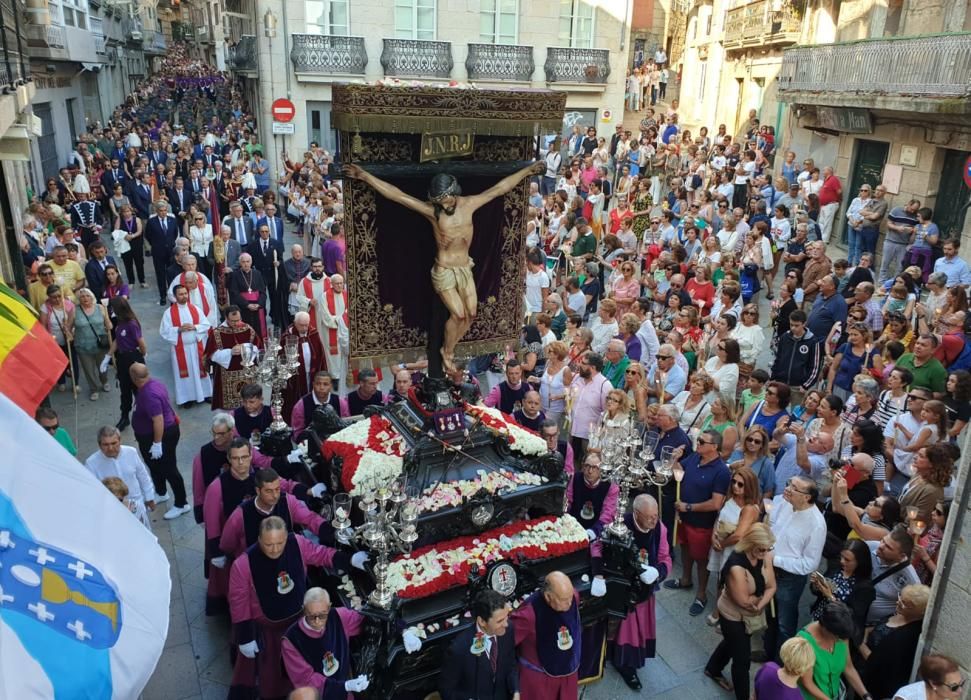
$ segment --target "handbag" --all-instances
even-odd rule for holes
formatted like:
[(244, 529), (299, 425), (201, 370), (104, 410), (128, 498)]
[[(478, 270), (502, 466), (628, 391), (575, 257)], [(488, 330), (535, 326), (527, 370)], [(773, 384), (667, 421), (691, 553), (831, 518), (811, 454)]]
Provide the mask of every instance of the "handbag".
[(742, 618), (745, 628), (747, 634), (751, 636), (767, 628), (767, 622), (764, 609), (756, 615), (749, 616), (744, 614)]
[(86, 322), (89, 326), (96, 338), (97, 346), (100, 350), (108, 350), (110, 347), (110, 340), (107, 335), (103, 336), (99, 335), (87, 315), (82, 308), (81, 314), (85, 319)]

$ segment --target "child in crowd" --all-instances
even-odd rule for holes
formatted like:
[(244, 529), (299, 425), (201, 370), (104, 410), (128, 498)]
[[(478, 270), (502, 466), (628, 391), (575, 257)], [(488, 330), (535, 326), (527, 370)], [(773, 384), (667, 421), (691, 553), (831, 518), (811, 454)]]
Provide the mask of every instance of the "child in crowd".
[(762, 369), (755, 369), (748, 378), (747, 383), (747, 388), (742, 391), (740, 410), (742, 414), (752, 405), (765, 399), (765, 385), (769, 378), (767, 371)]

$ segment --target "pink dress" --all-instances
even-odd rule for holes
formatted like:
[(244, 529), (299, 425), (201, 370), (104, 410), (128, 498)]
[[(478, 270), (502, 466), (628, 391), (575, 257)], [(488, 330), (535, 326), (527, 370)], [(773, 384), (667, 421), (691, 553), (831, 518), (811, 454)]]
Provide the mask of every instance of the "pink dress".
[(615, 282), (613, 286), (613, 298), (617, 305), (617, 318), (620, 319), (624, 313), (630, 312), (633, 304), (640, 296), (640, 282), (635, 275), (628, 282), (622, 277)]

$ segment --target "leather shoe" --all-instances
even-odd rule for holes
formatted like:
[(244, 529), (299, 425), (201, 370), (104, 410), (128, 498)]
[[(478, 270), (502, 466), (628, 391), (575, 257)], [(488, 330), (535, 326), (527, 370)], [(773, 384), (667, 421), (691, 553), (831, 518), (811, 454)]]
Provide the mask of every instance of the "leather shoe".
[(616, 669), (628, 687), (635, 691), (639, 691), (643, 688), (635, 669), (626, 667), (621, 667)]

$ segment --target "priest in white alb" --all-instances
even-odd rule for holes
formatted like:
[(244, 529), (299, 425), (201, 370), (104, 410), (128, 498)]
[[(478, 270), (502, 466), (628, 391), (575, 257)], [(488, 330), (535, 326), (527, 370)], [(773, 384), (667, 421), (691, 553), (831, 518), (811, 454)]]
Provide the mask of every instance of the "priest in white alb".
[(174, 289), (177, 284), (183, 286), (189, 291), (189, 301), (198, 308), (202, 310), (212, 328), (218, 326), (219, 320), (219, 310), (216, 298), (216, 290), (211, 281), (203, 274), (197, 271), (197, 259), (191, 255), (186, 255), (183, 260), (183, 272), (175, 277), (168, 287), (168, 300), (171, 304), (175, 300)]
[(319, 310), (323, 303), (326, 290), (330, 288), (330, 279), (325, 275), (323, 262), (318, 258), (311, 258), (310, 273), (297, 282), (293, 297), (294, 307), (298, 310), (309, 314), (311, 327), (316, 329), (322, 340), (326, 337), (326, 328), (323, 324), (322, 316)]
[(346, 390), (348, 370), (349, 341), (348, 310), (348, 295), (342, 275), (335, 274), (330, 279), (330, 283), (324, 292), (323, 303), (319, 305), (319, 320), (324, 329), (321, 333), (321, 339), (327, 359), (327, 368), (340, 390)]
[(97, 479), (102, 480), (108, 477), (119, 477), (128, 488), (128, 498), (134, 507), (134, 514), (151, 531), (151, 523), (147, 510), (154, 510), (156, 496), (150, 474), (136, 447), (122, 445), (121, 432), (113, 426), (105, 426), (99, 429), (97, 436), (99, 449), (88, 457), (84, 465)]
[(160, 337), (171, 345), (172, 361), (176, 404), (181, 405), (191, 402), (202, 402), (212, 396), (212, 384), (204, 362), (204, 345), (207, 339), (210, 323), (202, 311), (189, 301), (189, 291), (183, 286), (177, 283), (173, 289), (175, 301), (163, 314), (160, 326)]

